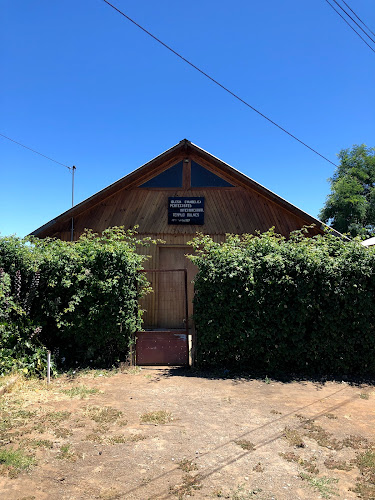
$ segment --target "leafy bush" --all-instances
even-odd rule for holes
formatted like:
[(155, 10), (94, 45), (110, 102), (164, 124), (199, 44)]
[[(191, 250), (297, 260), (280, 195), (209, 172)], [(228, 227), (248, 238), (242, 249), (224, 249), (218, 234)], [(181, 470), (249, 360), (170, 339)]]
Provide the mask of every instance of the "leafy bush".
[(200, 366), (222, 366), (270, 373), (285, 372), (293, 373), (375, 375), (375, 252), (363, 247), (357, 241), (349, 242), (328, 234), (307, 239), (302, 232), (293, 232), (289, 240), (270, 231), (261, 235), (228, 236), (226, 243), (216, 243), (208, 236), (199, 236), (192, 241), (196, 256), (190, 257), (199, 268), (195, 281), (194, 318), (197, 330), (197, 361)]
[[(88, 231), (75, 243), (51, 239), (39, 240), (35, 238), (22, 240), (12, 237), (0, 239), (0, 266), (16, 278), (19, 273), (23, 275), (29, 291), (18, 297), (26, 309), (27, 319), (41, 327), (40, 339), (43, 345), (54, 352), (57, 361), (65, 366), (80, 365), (106, 365), (126, 359), (133, 333), (140, 327), (141, 318), (138, 312), (138, 298), (148, 287), (143, 273), (139, 273), (144, 256), (136, 254), (137, 245), (148, 243), (137, 239), (134, 231), (126, 231), (122, 228), (112, 228), (103, 232), (101, 236)], [(18, 293), (17, 280), (15, 279), (11, 290), (13, 297)], [(33, 287), (37, 269), (39, 287)]]
[(42, 374), (45, 370), (45, 362), (47, 353), (39, 338), (41, 328), (31, 321), (28, 314), (34, 292), (37, 285), (38, 279), (37, 274), (33, 282), (34, 286), (30, 288), (23, 300), (21, 299), (22, 283), (21, 273), (17, 271), (15, 277), (16, 296), (11, 296), (11, 280), (9, 275), (0, 268), (0, 375), (13, 370), (21, 370), (26, 374)]

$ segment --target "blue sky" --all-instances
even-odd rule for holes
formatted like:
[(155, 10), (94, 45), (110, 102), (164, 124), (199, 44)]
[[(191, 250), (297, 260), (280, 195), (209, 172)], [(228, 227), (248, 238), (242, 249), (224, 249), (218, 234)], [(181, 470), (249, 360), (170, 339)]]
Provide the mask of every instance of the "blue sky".
[[(0, 84), (0, 132), (65, 164), (77, 166), (75, 200), (79, 202), (186, 138), (223, 160), (312, 215), (316, 217), (329, 191), (328, 179), (335, 168), (309, 151), (207, 80), (155, 42), (100, 0), (72, 0), (56, 1), (2, 0), (0, 27), (0, 54), (2, 65)], [(188, 3), (162, 0), (132, 2), (112, 0), (117, 7), (258, 109), (335, 163), (338, 151), (361, 142), (374, 147), (375, 117), (374, 104), (375, 56), (323, 0), (270, 0), (263, 2), (236, 0), (230, 2), (193, 0)], [(0, 233), (23, 236), (69, 208), (71, 201), (69, 170), (0, 137), (1, 194), (0, 199)], [(375, 32), (375, 9), (373, 0), (350, 0), (349, 4)]]

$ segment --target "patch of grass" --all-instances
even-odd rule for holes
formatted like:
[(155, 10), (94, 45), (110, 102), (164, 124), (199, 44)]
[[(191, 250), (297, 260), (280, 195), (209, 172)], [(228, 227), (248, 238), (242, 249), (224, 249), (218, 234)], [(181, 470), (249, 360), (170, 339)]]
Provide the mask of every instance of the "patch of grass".
[(112, 436), (107, 438), (102, 436), (97, 432), (92, 432), (94, 433), (89, 434), (85, 437), (85, 441), (86, 440), (102, 444), (110, 444), (108, 445), (122, 444), (141, 441), (147, 439), (146, 435), (138, 434), (122, 435), (118, 435)]
[(338, 479), (334, 478), (330, 478), (325, 476), (321, 477), (315, 477), (307, 474), (301, 473), (300, 476), (304, 481), (307, 481), (308, 485), (314, 489), (314, 490), (318, 491), (323, 498), (328, 499), (333, 495), (338, 496), (337, 490), (331, 485), (338, 483)]
[(78, 458), (76, 454), (72, 448), (71, 449), (71, 444), (65, 444), (60, 447), (60, 451), (56, 456), (57, 459), (65, 460), (74, 461)]
[(359, 477), (359, 479), (356, 484), (355, 488), (350, 488), (350, 492), (351, 491), (355, 492), (358, 496), (360, 498), (363, 500), (374, 500), (375, 498), (375, 485), (369, 484), (365, 483), (367, 482), (362, 482)]
[(147, 439), (145, 438), (147, 437), (141, 434), (132, 434), (128, 435), (119, 435), (108, 438), (106, 441), (109, 444), (119, 444), (132, 442), (136, 442)]
[(258, 488), (250, 490), (246, 490), (244, 484), (240, 484), (235, 490), (233, 490), (227, 495), (224, 497), (233, 500), (251, 500), (260, 493), (262, 492), (262, 489)]
[(297, 430), (290, 429), (289, 427), (284, 427), (283, 437), (288, 441), (289, 445), (299, 448), (304, 448), (305, 446), (301, 436)]
[(346, 447), (354, 449), (368, 448), (371, 445), (367, 439), (361, 436), (355, 435), (350, 435), (349, 437), (345, 438), (342, 442), (343, 446)]
[(77, 370), (71, 370), (67, 373), (67, 377), (71, 379), (74, 379), (82, 377), (90, 378), (105, 377), (110, 377), (119, 373), (120, 372), (119, 368), (105, 369), (95, 369), (85, 368), (87, 369)]
[(61, 392), (71, 397), (72, 398), (77, 397), (81, 397), (79, 398), (83, 399), (91, 395), (96, 394), (100, 392), (99, 389), (93, 388), (89, 388), (83, 385), (79, 386), (73, 387), (69, 389), (63, 389)]
[(19, 449), (14, 450), (15, 449), (9, 449), (4, 449), (0, 450), (0, 473), (3, 474), (8, 475), (12, 477), (16, 477), (20, 472), (27, 470), (32, 466), (34, 462), (34, 458), (30, 456), (25, 454), (23, 450)]
[(375, 474), (375, 450), (369, 450), (365, 452), (358, 454), (356, 458), (356, 462), (358, 466), (358, 467), (361, 471), (362, 472), (367, 469), (371, 469)]
[(42, 434), (52, 427), (53, 429), (59, 423), (69, 418), (71, 413), (68, 411), (58, 411), (54, 412), (48, 412), (39, 416), (36, 424), (32, 428), (32, 430), (36, 431)]
[(123, 373), (131, 375), (139, 374), (142, 370), (142, 367), (138, 366), (133, 366), (130, 361), (129, 359), (128, 361), (122, 362), (119, 363), (118, 368), (121, 373)]
[(14, 407), (22, 402), (17, 401), (13, 401), (12, 405), (2, 402), (0, 409), (0, 434), (4, 434), (7, 430), (14, 429), (24, 426), (29, 423), (30, 419), (34, 417), (37, 413), (37, 411), (30, 411), (21, 409)]
[(332, 459), (334, 458), (329, 458), (324, 461), (324, 465), (329, 469), (333, 469), (342, 470), (348, 471), (353, 469), (353, 467), (345, 462), (346, 461), (339, 461)]
[(321, 426), (317, 425), (311, 420), (306, 420), (303, 426), (306, 431), (307, 429), (306, 435), (311, 438), (315, 440), (319, 446), (328, 448), (329, 449), (339, 450), (343, 448), (343, 443), (332, 437), (332, 434), (324, 430)]
[(201, 478), (199, 474), (193, 476), (187, 473), (183, 478), (183, 483), (169, 488), (171, 493), (177, 496), (179, 500), (183, 500), (185, 496), (192, 496), (194, 490), (198, 490), (202, 488), (201, 482)]
[(300, 421), (304, 423), (310, 421), (310, 419), (309, 419), (303, 415), (301, 414), (295, 414), (295, 417), (299, 419)]
[(327, 413), (326, 415), (325, 413), (325, 417), (329, 419), (335, 419), (339, 418), (335, 415), (331, 413)]
[(310, 460), (305, 460), (300, 457), (294, 453), (292, 452), (287, 452), (285, 453), (280, 453), (280, 456), (289, 462), (293, 462), (296, 463), (302, 467), (305, 471), (310, 473), (313, 474), (318, 474), (319, 470), (314, 462), (316, 461), (316, 457), (311, 457)]
[(258, 462), (253, 468), (253, 471), (258, 472), (264, 472), (264, 468), (261, 463), (262, 462)]
[(190, 472), (197, 470), (198, 470), (198, 468), (196, 464), (195, 464), (193, 460), (191, 460), (184, 458), (178, 462), (178, 468), (182, 470), (187, 473)]
[(264, 381), (266, 384), (270, 384), (271, 383), (271, 379), (266, 375), (265, 379), (264, 380)]
[(161, 424), (165, 424), (171, 422), (173, 419), (172, 414), (167, 411), (162, 410), (158, 411), (150, 412), (144, 414), (140, 416), (140, 422), (143, 423), (156, 424), (154, 425)]
[(124, 496), (123, 495), (120, 491), (115, 488), (111, 487), (111, 488), (101, 491), (98, 498), (102, 500), (115, 500), (120, 498)]
[(63, 427), (59, 427), (61, 428), (56, 428), (54, 431), (55, 436), (59, 438), (66, 438), (72, 435), (73, 433), (71, 430)]
[(93, 432), (89, 434), (84, 438), (84, 440), (89, 441), (95, 442), (98, 443), (103, 443), (103, 438), (100, 434), (96, 432)]
[(375, 497), (375, 450), (368, 450), (362, 453), (358, 453), (355, 462), (361, 472), (361, 476), (357, 480), (356, 486), (354, 490), (357, 494), (360, 494), (362, 499), (369, 500), (373, 500)]
[(280, 415), (283, 413), (277, 410), (273, 409), (269, 412), (272, 414), (276, 415)]
[(239, 445), (243, 450), (250, 451), (254, 451), (255, 449), (255, 445), (251, 442), (247, 440), (243, 439), (241, 440), (239, 440), (235, 441), (235, 444)]
[(48, 421), (52, 423), (57, 423), (66, 420), (70, 417), (71, 413), (72, 412), (66, 411), (58, 411), (54, 412), (49, 412), (44, 416), (44, 420)]
[(33, 417), (37, 414), (37, 411), (35, 410), (31, 410), (33, 411), (20, 409), (18, 410), (13, 412), (13, 417), (18, 420), (25, 420), (29, 419)]
[(103, 408), (99, 407), (88, 407), (85, 412), (87, 416), (99, 424), (116, 422), (123, 414), (122, 412), (111, 407), (105, 407)]
[(369, 395), (369, 394), (365, 392), (361, 392), (363, 393), (360, 393), (359, 397), (362, 399), (368, 400), (370, 396)]
[(39, 448), (45, 448), (52, 449), (53, 447), (53, 442), (49, 440), (42, 439), (38, 440), (39, 439), (33, 439), (27, 438), (22, 440), (20, 444), (28, 448), (34, 448), (32, 449)]

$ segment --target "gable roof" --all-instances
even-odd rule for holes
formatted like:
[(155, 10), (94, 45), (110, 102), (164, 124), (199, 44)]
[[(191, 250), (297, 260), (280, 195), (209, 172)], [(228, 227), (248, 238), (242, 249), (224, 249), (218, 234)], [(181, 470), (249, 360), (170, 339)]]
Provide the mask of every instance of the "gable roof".
[[(174, 160), (181, 159), (185, 156), (189, 155), (193, 155), (215, 166), (219, 174), (229, 181), (234, 182), (239, 186), (253, 190), (265, 197), (280, 205), (285, 209), (306, 221), (307, 224), (315, 224), (318, 229), (323, 230), (328, 227), (323, 223), (287, 201), (231, 166), (186, 139), (184, 139), (177, 144), (130, 173), (71, 208), (29, 234), (40, 237), (44, 237), (47, 231), (50, 232), (54, 225), (67, 221), (82, 213), (100, 203), (107, 198), (122, 190), (139, 186), (160, 173), (172, 166)], [(342, 236), (340, 233), (330, 228), (328, 229), (338, 236)]]

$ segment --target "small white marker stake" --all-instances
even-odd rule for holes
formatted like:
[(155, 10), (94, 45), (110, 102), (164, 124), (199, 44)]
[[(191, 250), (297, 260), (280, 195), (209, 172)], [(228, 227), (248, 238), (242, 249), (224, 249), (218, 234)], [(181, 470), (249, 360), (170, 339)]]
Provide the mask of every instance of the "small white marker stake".
[(47, 351), (47, 384), (51, 383), (50, 382), (50, 377), (51, 359), (51, 352), (49, 351)]

